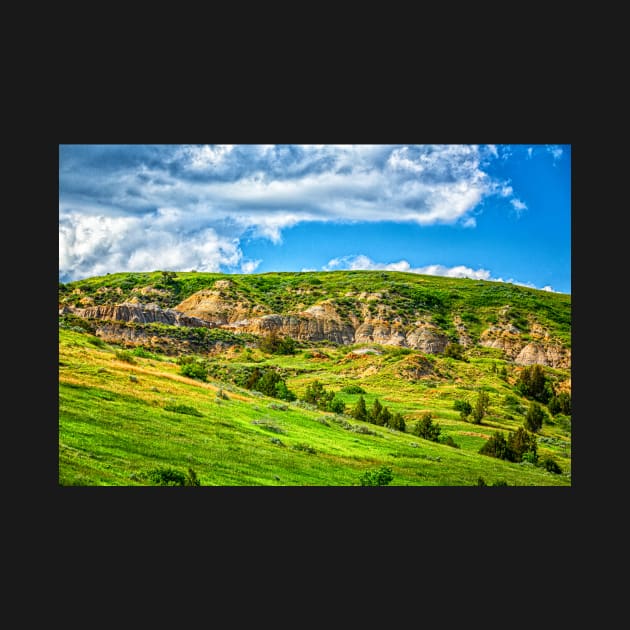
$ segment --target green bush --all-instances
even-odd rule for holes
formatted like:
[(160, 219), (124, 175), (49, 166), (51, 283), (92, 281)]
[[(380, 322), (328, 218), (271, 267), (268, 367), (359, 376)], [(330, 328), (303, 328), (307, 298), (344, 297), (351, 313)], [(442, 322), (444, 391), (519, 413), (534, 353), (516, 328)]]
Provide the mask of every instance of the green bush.
[(455, 410), (460, 411), (460, 416), (463, 421), (467, 421), (468, 416), (472, 413), (472, 407), (470, 403), (466, 401), (462, 400), (455, 400), (453, 407)]
[(359, 480), (361, 486), (386, 486), (390, 484), (393, 479), (392, 469), (382, 464), (378, 469), (364, 472)]
[(450, 435), (445, 437), (442, 441), (443, 444), (456, 448), (460, 448), (458, 444), (454, 441), (452, 437)]
[(132, 354), (137, 357), (144, 358), (153, 358), (153, 354), (151, 353), (141, 346), (138, 346), (132, 350)]
[(341, 390), (341, 392), (348, 394), (366, 394), (366, 391), (361, 387), (357, 385), (352, 384), (350, 385), (344, 386)]
[(122, 361), (132, 364), (137, 364), (133, 356), (130, 351), (126, 350), (117, 350), (115, 353), (115, 358)]
[(329, 406), (329, 410), (334, 413), (341, 414), (345, 414), (345, 403), (339, 397), (334, 397)]
[(203, 381), (207, 381), (208, 369), (204, 361), (200, 360), (201, 361), (188, 362), (181, 365), (180, 369), (180, 373), (185, 376), (195, 379)]
[(464, 352), (464, 348), (461, 344), (454, 342), (449, 342), (446, 346), (444, 352), (444, 356), (453, 358), (453, 359), (465, 361)]
[(555, 460), (550, 457), (546, 457), (542, 463), (543, 467), (549, 472), (556, 474), (561, 474), (562, 470)]
[(147, 479), (155, 485), (164, 486), (200, 486), (200, 483), (195, 472), (192, 468), (188, 468), (187, 474), (170, 467), (162, 467), (151, 470), (146, 475)]
[(178, 404), (179, 405), (169, 404), (163, 408), (167, 411), (175, 412), (176, 413), (194, 416), (201, 417), (204, 415), (194, 408), (190, 406)]

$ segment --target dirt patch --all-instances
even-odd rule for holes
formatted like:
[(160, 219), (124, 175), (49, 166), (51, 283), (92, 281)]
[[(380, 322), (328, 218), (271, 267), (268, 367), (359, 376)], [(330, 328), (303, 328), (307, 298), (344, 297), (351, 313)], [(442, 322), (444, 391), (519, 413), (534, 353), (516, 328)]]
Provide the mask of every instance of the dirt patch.
[(480, 437), (485, 439), (489, 439), (491, 436), (487, 434), (475, 432), (467, 431), (458, 431), (458, 434), (468, 436), (476, 437)]

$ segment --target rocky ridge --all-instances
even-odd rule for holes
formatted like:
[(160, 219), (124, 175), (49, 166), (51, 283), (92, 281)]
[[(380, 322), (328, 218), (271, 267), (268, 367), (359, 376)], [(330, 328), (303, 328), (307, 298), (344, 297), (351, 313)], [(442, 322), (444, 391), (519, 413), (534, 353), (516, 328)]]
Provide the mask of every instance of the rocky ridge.
[[(234, 332), (261, 335), (275, 334), (306, 342), (330, 341), (339, 344), (371, 343), (409, 348), (432, 354), (442, 354), (450, 340), (434, 323), (425, 319), (406, 321), (392, 313), (382, 295), (363, 293), (351, 296), (356, 300), (356, 309), (342, 314), (334, 300), (323, 300), (307, 308), (288, 313), (271, 313), (261, 305), (252, 303), (244, 297), (230, 295), (230, 281), (216, 281), (214, 288), (196, 292), (172, 308), (164, 309), (153, 303), (142, 304), (134, 297), (132, 302), (111, 305), (89, 306), (82, 308), (64, 306), (59, 312), (111, 323), (115, 322), (160, 323), (177, 326), (219, 328)], [(561, 368), (571, 368), (571, 352), (553, 339), (543, 327), (533, 321), (527, 335), (505, 319), (506, 312), (500, 312), (499, 322), (482, 331), (477, 343), (481, 346), (499, 349), (505, 358), (521, 365), (538, 364)], [(100, 333), (112, 341), (118, 334), (128, 342), (133, 343), (135, 338), (139, 341), (144, 338), (140, 332), (123, 331), (121, 327), (100, 325)], [(452, 319), (459, 343), (467, 349), (475, 344), (463, 321), (457, 315)]]

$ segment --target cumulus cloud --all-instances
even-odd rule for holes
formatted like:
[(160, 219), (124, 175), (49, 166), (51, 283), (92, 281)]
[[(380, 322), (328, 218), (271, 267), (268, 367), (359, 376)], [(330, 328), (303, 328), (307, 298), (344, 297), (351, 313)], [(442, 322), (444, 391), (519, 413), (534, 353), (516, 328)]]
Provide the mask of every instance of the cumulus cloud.
[(477, 220), (471, 214), (486, 197), (499, 194), (514, 203), (512, 186), (493, 179), (485, 170), (487, 163), (503, 153), (494, 145), (201, 145), (187, 146), (162, 145), (60, 145), (59, 158), (60, 278), (73, 279), (106, 272), (174, 267), (213, 270), (252, 267), (253, 261), (243, 261), (239, 244), (244, 235), (265, 238), (280, 244), (283, 230), (302, 222), (402, 222), (423, 225), (456, 223), (474, 229)]
[(352, 270), (379, 270), (398, 271), (429, 275), (448, 276), (446, 277), (481, 279), (486, 280), (490, 279), (490, 271), (483, 269), (472, 270), (474, 269), (462, 265), (451, 267), (435, 264), (421, 267), (413, 268), (408, 261), (404, 260), (388, 263), (375, 262), (365, 255), (352, 255), (332, 259), (322, 268), (325, 270), (343, 269)]
[[(104, 216), (67, 213), (59, 221), (59, 253), (60, 281), (67, 281), (75, 278), (101, 275), (115, 271), (177, 270), (220, 271), (222, 266), (237, 267), (243, 258), (237, 240), (220, 236), (211, 226), (191, 231), (177, 227), (177, 213), (170, 211), (162, 211), (150, 216)], [(244, 262), (241, 266), (248, 269), (252, 263)]]

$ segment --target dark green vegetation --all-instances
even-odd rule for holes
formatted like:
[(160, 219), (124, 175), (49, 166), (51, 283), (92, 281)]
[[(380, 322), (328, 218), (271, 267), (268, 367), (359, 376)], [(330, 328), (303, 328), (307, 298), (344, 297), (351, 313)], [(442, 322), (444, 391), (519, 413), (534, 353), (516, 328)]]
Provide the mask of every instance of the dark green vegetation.
[[(120, 326), (176, 336), (188, 349), (177, 355), (154, 346), (107, 342), (95, 335), (94, 321), (63, 314), (59, 332), (59, 484), (64, 485), (308, 485), (567, 486), (571, 484), (571, 419), (570, 370), (538, 366), (524, 368), (502, 358), (493, 348), (450, 346), (446, 354), (427, 354), (407, 348), (369, 344), (346, 346), (323, 342), (308, 344), (285, 337), (262, 337), (215, 328), (194, 328), (127, 322)], [(132, 299), (143, 286), (160, 289), (149, 299), (170, 308), (219, 279), (232, 280), (225, 296), (262, 305), (272, 312), (289, 312), (291, 308), (333, 299), (348, 318), (357, 304), (346, 292), (387, 292), (387, 304), (402, 316), (426, 316), (453, 337), (452, 313), (458, 313), (474, 341), (487, 326), (501, 317), (500, 309), (510, 303), (507, 318), (522, 330), (528, 330), (530, 314), (569, 347), (571, 297), (504, 284), (386, 272), (351, 272), (239, 275), (154, 272), (150, 274), (115, 274), (60, 286), (60, 304), (74, 305), (89, 297), (94, 304), (113, 304)], [(379, 353), (353, 354), (352, 350), (369, 347)]]

